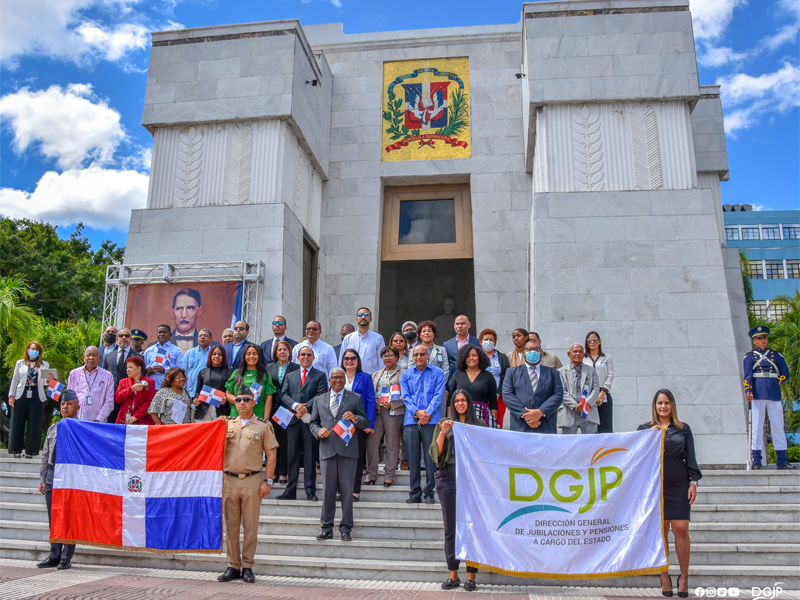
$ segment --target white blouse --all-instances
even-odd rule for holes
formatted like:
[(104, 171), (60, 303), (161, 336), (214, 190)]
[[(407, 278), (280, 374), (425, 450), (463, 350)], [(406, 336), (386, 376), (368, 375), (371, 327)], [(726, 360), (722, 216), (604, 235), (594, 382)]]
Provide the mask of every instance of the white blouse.
[(584, 364), (594, 367), (597, 373), (598, 379), (601, 388), (603, 388), (610, 393), (614, 377), (613, 361), (609, 355), (604, 354), (598, 357), (597, 361), (593, 361), (589, 355), (586, 355), (583, 361)]

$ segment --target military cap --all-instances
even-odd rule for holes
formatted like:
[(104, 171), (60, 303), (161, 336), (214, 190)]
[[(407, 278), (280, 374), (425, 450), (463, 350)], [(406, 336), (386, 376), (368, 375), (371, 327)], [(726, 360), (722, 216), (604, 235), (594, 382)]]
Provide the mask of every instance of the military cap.
[(765, 326), (757, 326), (752, 328), (749, 332), (749, 336), (752, 338), (764, 336), (768, 336), (770, 333), (769, 327)]
[(74, 401), (79, 401), (79, 397), (75, 391), (71, 389), (67, 389), (60, 395), (60, 402), (69, 401), (76, 400)]
[(247, 396), (254, 397), (254, 394), (252, 390), (248, 386), (244, 385), (242, 385), (239, 390), (237, 394), (237, 396)]
[(131, 331), (131, 335), (132, 339), (139, 339), (145, 341), (149, 338), (148, 337), (147, 334), (142, 331), (138, 329), (132, 329)]

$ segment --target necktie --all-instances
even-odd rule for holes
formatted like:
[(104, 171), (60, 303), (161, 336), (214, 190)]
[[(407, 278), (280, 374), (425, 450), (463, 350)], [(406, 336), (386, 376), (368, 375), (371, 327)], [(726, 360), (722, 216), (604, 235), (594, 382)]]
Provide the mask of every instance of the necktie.
[(581, 369), (582, 368), (578, 367), (574, 370), (576, 370), (575, 383), (575, 389), (579, 397), (582, 391), (581, 392), (580, 385), (581, 373)]
[(531, 368), (533, 369), (530, 369), (530, 378), (533, 391), (535, 392), (537, 387), (538, 381), (538, 377), (535, 368)]
[(335, 393), (332, 397), (330, 406), (331, 412), (335, 417), (338, 411), (340, 400), (340, 393)]
[(301, 386), (304, 386), (306, 381), (307, 369), (303, 369), (302, 377)]
[(120, 349), (118, 353), (118, 357), (117, 370), (118, 374), (122, 372), (124, 368), (125, 362), (125, 350), (121, 349)]

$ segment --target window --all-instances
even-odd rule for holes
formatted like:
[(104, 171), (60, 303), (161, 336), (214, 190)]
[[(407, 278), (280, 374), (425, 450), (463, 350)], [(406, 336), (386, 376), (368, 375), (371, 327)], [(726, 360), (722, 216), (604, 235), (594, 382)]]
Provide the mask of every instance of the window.
[(777, 302), (773, 301), (768, 304), (769, 320), (778, 320), (782, 318), (786, 314), (787, 310), (787, 304), (782, 302)]
[(786, 260), (787, 274), (787, 278), (792, 279), (800, 279), (800, 260)]
[(760, 238), (759, 232), (759, 228), (750, 226), (746, 227), (743, 226), (741, 229), (742, 235), (741, 240), (759, 240)]
[(791, 225), (783, 225), (783, 239), (800, 239), (800, 225), (793, 224)]
[(766, 261), (766, 279), (784, 279), (783, 270), (783, 263), (782, 259), (777, 261)]
[(466, 183), (430, 186), (387, 187), (385, 191), (384, 219), (382, 242), (382, 261), (415, 260), (432, 260), (473, 258), (472, 222), (469, 187)]
[(750, 305), (750, 309), (757, 318), (766, 319), (768, 318), (767, 309), (767, 305), (766, 301), (753, 301)]
[(739, 228), (735, 226), (733, 227), (725, 227), (726, 240), (730, 241), (739, 240)]
[(763, 268), (762, 261), (750, 261), (749, 265), (750, 269), (750, 279), (763, 279)]
[(777, 239), (781, 239), (780, 230), (780, 225), (761, 225), (762, 239), (770, 239), (772, 240)]

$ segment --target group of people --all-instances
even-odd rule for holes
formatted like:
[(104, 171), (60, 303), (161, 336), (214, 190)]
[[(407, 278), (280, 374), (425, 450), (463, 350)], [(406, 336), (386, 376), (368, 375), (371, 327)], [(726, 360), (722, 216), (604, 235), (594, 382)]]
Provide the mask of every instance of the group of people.
[[(306, 499), (316, 501), (317, 463), (322, 469), (323, 491), (320, 541), (332, 538), (336, 501), (343, 507), (339, 530), (342, 541), (350, 541), (353, 527), (353, 503), (360, 500), (362, 485), (377, 485), (380, 456), (385, 464), (382, 486), (391, 487), (399, 464), (410, 471), (409, 503), (434, 503), (437, 491), (445, 525), (445, 550), (450, 576), (441, 587), (448, 590), (460, 585), (455, 549), (455, 450), (450, 426), (456, 420), (472, 425), (543, 434), (588, 434), (613, 432), (612, 395), (614, 368), (612, 358), (603, 352), (601, 336), (593, 330), (569, 349), (567, 366), (543, 347), (538, 334), (519, 328), (512, 332), (514, 349), (505, 356), (497, 350), (497, 332), (484, 328), (477, 338), (468, 333), (472, 323), (463, 315), (454, 318), (455, 336), (440, 346), (433, 343), (438, 330), (434, 321), (407, 322), (386, 341), (371, 329), (372, 311), (362, 306), (356, 313), (356, 326), (342, 332), (342, 344), (335, 348), (321, 340), (321, 323), (310, 320), (300, 343), (286, 337), (287, 319), (277, 315), (272, 322), (273, 337), (258, 345), (248, 341), (249, 326), (240, 320), (223, 344), (214, 343), (212, 331), (198, 331), (198, 345), (185, 353), (170, 341), (172, 333), (168, 324), (157, 327), (157, 341), (142, 352), (130, 342), (144, 334), (135, 329), (105, 330), (105, 346), (86, 348), (83, 366), (71, 371), (63, 397), (70, 416), (89, 421), (157, 425), (226, 419), (229, 430), (225, 453), (224, 507), (227, 522), (229, 567), (219, 580), (252, 580), (260, 499), (270, 493), (274, 479), (286, 484), (280, 500), (296, 500), (301, 464)], [(682, 597), (688, 585), (689, 512), (700, 476), (690, 427), (678, 419), (674, 395), (664, 388), (654, 395), (650, 420), (638, 428), (660, 427), (666, 430), (664, 474), (664, 529), (672, 529), (681, 568), (677, 594)], [(34, 407), (43, 397), (43, 383), (37, 376), (46, 366), (39, 343), (33, 341), (15, 369), (10, 404), (14, 407), (10, 451), (18, 457), (24, 444), (27, 457), (38, 453), (38, 443), (29, 437), (23, 440), (20, 420), (36, 419)], [(767, 348), (765, 327), (751, 333), (756, 349), (745, 358), (747, 400), (772, 401), (788, 371), (781, 355)], [(224, 401), (216, 408), (199, 397), (204, 387), (224, 392)], [(270, 420), (282, 406), (292, 414), (286, 427), (273, 427)], [(238, 444), (244, 434), (264, 441), (262, 445)], [(465, 589), (475, 590), (475, 569), (469, 568)], [(661, 582), (664, 595), (672, 595), (668, 576)], [(239, 522), (244, 525), (244, 546), (239, 553)], [(788, 468), (784, 445), (778, 468)], [(42, 486), (47, 484), (48, 470), (43, 466)], [(337, 424), (352, 434), (335, 433)], [(55, 441), (55, 425), (46, 434)], [(772, 413), (766, 405), (757, 415)], [(46, 451), (42, 465), (53, 459)]]

